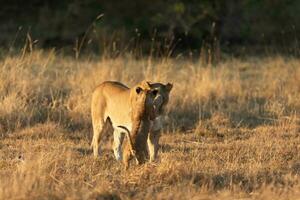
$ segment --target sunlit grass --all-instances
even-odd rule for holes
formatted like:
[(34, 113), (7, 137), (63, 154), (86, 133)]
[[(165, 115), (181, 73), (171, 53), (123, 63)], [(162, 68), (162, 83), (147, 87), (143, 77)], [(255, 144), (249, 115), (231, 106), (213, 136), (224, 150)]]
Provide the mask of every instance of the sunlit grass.
[[(181, 59), (133, 59), (130, 55), (113, 59), (109, 58), (77, 60), (59, 55), (54, 52), (33, 51), (30, 55), (20, 56), (8, 56), (0, 62), (0, 199), (94, 199), (98, 198), (147, 199), (227, 199), (238, 198), (261, 199), (294, 199), (300, 196), (299, 174), (300, 170), (300, 137), (299, 133), (300, 89), (300, 60), (280, 57), (237, 59), (226, 60), (215, 66), (203, 66), (201, 62)], [(95, 86), (105, 80), (116, 80), (130, 86), (144, 79), (166, 83), (171, 81), (174, 85), (170, 99), (162, 139), (158, 163), (134, 167), (128, 171), (124, 170), (122, 165), (114, 160), (111, 148), (111, 136), (106, 139), (101, 146), (101, 159), (94, 160), (89, 146), (91, 139), (90, 97)]]

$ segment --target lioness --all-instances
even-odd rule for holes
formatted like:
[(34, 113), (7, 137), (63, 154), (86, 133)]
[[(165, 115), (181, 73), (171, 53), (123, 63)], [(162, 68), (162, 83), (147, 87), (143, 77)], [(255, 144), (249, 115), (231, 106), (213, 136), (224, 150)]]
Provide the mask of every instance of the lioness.
[[(110, 122), (114, 130), (114, 153), (118, 161), (122, 159), (121, 153), (121, 149), (123, 137), (124, 127), (131, 133), (132, 140), (132, 144), (127, 144), (132, 146), (136, 153), (136, 156), (139, 162), (143, 162), (146, 150), (148, 133), (150, 130), (151, 120), (154, 120), (154, 106), (153, 108), (154, 97), (156, 96), (157, 90), (151, 90), (148, 82), (144, 81), (131, 89), (124, 85), (118, 82), (107, 81), (99, 85), (94, 91), (92, 97), (91, 109), (93, 129), (94, 133), (92, 143), (94, 157), (97, 157), (99, 152), (99, 140), (103, 131), (103, 125), (108, 121)], [(128, 147), (124, 150), (124, 155), (126, 156), (125, 163), (128, 167), (128, 161), (130, 158), (131, 154)]]

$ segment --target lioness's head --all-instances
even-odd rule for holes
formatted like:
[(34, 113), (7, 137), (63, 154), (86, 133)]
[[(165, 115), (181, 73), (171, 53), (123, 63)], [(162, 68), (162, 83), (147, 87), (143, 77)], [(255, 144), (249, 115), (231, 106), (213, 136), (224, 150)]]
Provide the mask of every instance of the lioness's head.
[(166, 106), (169, 100), (169, 94), (173, 87), (173, 84), (169, 83), (165, 84), (159, 83), (154, 83), (148, 82), (149, 85), (151, 89), (153, 95), (155, 95), (154, 99), (153, 100), (153, 104), (156, 115), (160, 115), (163, 113)]
[(152, 90), (149, 83), (145, 81), (143, 81), (137, 85), (132, 89), (130, 97), (131, 99), (131, 110), (133, 117), (137, 119), (143, 117), (153, 118), (154, 112), (153, 105), (156, 94), (156, 93), (157, 92)]
[[(132, 150), (137, 153), (134, 154), (139, 164), (145, 162), (145, 153), (147, 150), (147, 137), (150, 129), (151, 121), (155, 118), (155, 114), (153, 104), (155, 96), (153, 91), (150, 86), (148, 82), (144, 81), (137, 85), (132, 88), (130, 93), (131, 109), (132, 130), (131, 131), (130, 136), (132, 140)], [(124, 156), (124, 161), (126, 167), (128, 164), (128, 157)]]
[[(163, 112), (164, 108), (168, 102), (169, 98), (169, 94), (173, 86), (173, 85), (169, 83), (165, 85), (160, 83), (152, 83), (145, 81), (143, 81), (131, 89), (130, 97), (131, 103), (132, 130), (130, 136), (132, 140), (132, 149), (139, 164), (145, 162), (145, 153), (147, 150), (147, 142), (148, 134), (150, 130), (151, 126), (151, 120), (154, 120), (157, 116)], [(125, 152), (124, 160), (125, 166), (128, 166), (128, 162), (130, 157), (126, 156), (127, 155)]]

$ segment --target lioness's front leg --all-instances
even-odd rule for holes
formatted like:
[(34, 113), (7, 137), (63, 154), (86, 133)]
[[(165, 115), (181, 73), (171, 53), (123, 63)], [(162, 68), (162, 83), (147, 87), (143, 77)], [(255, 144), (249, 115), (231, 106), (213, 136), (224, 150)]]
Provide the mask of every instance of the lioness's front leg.
[[(129, 167), (129, 163), (133, 156), (132, 154), (130, 145), (128, 141), (126, 141), (125, 146), (123, 152), (123, 161), (126, 171)], [(139, 164), (138, 162), (137, 164)]]

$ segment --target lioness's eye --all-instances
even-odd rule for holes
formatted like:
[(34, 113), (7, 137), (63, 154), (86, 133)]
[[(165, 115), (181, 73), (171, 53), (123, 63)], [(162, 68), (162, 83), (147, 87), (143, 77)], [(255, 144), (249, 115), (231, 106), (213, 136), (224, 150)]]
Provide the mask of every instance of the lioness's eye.
[(138, 87), (136, 89), (136, 93), (139, 94), (142, 90), (142, 88)]

